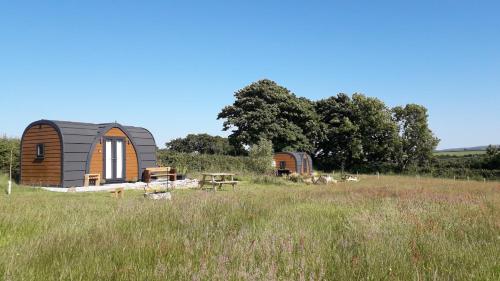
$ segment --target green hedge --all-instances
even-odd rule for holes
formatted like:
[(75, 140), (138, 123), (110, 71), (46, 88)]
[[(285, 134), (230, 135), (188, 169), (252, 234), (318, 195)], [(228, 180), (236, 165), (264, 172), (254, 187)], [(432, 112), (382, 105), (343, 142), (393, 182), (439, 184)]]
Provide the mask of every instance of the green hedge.
[(468, 179), (475, 180), (484, 180), (482, 179), (491, 180), (500, 180), (500, 170), (477, 169), (463, 168), (443, 168), (429, 167), (427, 168), (420, 168), (415, 171), (411, 171), (407, 174), (415, 174), (428, 175), (433, 177), (444, 178)]
[(186, 166), (188, 173), (197, 172), (227, 172), (250, 173), (254, 172), (254, 163), (250, 157), (244, 156), (211, 155), (207, 154), (198, 154), (190, 153), (192, 154), (173, 152), (163, 150), (159, 150), (157, 156), (158, 161), (160, 165), (176, 167), (178, 169)]

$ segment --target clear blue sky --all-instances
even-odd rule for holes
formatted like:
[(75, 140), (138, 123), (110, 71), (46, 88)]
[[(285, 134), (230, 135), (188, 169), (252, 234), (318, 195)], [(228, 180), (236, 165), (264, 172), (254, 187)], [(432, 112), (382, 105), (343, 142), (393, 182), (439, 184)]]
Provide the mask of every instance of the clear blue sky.
[(40, 118), (92, 122), (117, 122), (146, 127), (152, 131), (159, 145), (172, 138), (199, 132), (224, 135), (216, 116), (222, 107), (233, 102), (233, 92), (262, 77), (274, 80), (300, 95), (311, 99), (320, 99), (342, 92), (351, 94), (357, 92), (380, 98), (391, 106), (409, 103), (424, 104), (429, 110), (431, 128), (442, 141), (439, 148), (480, 145), (500, 142), (500, 1), (360, 1), (199, 1), (4, 1), (0, 1), (0, 133), (19, 137), (26, 125)]

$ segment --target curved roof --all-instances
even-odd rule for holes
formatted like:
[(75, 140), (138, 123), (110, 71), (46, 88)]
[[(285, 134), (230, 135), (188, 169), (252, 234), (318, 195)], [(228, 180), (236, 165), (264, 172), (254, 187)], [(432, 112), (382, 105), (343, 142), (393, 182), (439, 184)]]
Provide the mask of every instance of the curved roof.
[(154, 167), (156, 164), (156, 144), (153, 136), (148, 130), (140, 127), (124, 126), (118, 123), (107, 123), (97, 124), (76, 122), (49, 120), (40, 120), (32, 123), (26, 128), (25, 132), (31, 127), (35, 125), (46, 124), (53, 126), (58, 132), (61, 138), (62, 148), (62, 186), (66, 187), (83, 185), (84, 174), (89, 172), (90, 166), (90, 162), (94, 148), (104, 134), (112, 128), (117, 128), (121, 129), (132, 143), (137, 153), (139, 168), (139, 175), (141, 175), (144, 169), (148, 167)]
[(302, 171), (303, 163), (304, 156), (307, 156), (307, 160), (309, 163), (309, 167), (312, 169), (313, 166), (312, 159), (306, 152), (280, 152), (275, 154), (286, 154), (290, 155), (294, 158), (296, 163), (296, 167), (297, 171)]

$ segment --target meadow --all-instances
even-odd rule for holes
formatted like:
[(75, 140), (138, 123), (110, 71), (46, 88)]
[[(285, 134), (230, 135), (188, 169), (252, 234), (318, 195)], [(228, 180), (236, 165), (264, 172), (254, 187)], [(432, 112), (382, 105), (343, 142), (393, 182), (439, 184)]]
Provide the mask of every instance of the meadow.
[(459, 151), (438, 151), (433, 153), (435, 157), (436, 156), (455, 156), (459, 157), (461, 156), (480, 155), (484, 155), (486, 154), (486, 150), (463, 150)]
[[(126, 191), (124, 199), (114, 199), (107, 193), (54, 193), (15, 185), (12, 196), (0, 195), (0, 279), (7, 280), (500, 280), (500, 184), (496, 182), (474, 182), (394, 176), (362, 176), (360, 182), (320, 186), (291, 183), (273, 178), (246, 178), (235, 192), (227, 188), (223, 191), (175, 190), (171, 202), (146, 201), (140, 191)], [(5, 188), (5, 176), (0, 186)]]

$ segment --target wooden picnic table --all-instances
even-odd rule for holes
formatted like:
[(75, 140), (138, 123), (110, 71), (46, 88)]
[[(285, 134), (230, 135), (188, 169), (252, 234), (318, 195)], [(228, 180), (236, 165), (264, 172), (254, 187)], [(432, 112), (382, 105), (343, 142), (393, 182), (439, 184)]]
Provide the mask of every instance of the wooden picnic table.
[(217, 185), (221, 189), (223, 184), (228, 184), (232, 185), (234, 191), (234, 189), (236, 184), (238, 184), (238, 181), (235, 181), (234, 178), (235, 174), (229, 173), (203, 173), (202, 176), (202, 180), (199, 182), (201, 190), (203, 188), (205, 184), (210, 184), (214, 190), (215, 192), (217, 189)]

